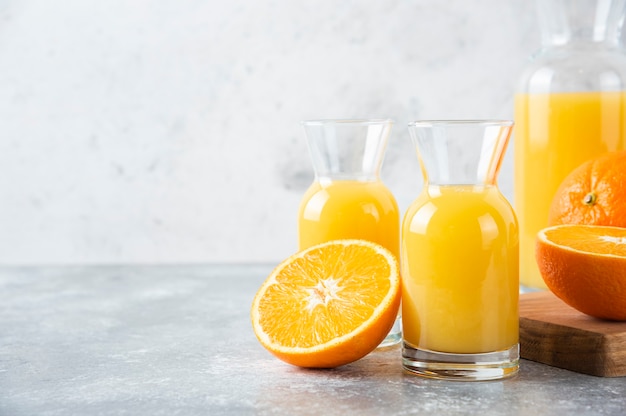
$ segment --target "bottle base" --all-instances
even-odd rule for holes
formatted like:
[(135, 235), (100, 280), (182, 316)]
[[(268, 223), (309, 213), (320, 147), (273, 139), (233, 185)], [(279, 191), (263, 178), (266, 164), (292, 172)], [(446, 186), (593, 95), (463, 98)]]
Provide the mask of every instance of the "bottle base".
[(506, 350), (487, 353), (471, 354), (459, 354), (430, 351), (412, 347), (404, 342), (402, 354), (403, 368), (407, 373), (429, 378), (459, 381), (482, 381), (503, 379), (514, 376), (519, 371), (519, 343)]

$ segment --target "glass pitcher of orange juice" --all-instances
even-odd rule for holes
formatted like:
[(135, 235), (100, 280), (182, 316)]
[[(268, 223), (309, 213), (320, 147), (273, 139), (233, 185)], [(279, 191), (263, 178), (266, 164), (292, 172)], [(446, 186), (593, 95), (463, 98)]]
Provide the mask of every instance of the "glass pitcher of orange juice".
[(486, 380), (509, 377), (517, 372), (519, 357), (518, 334), (518, 300), (519, 296), (518, 261), (518, 225), (513, 209), (498, 189), (496, 179), (513, 124), (509, 121), (487, 120), (464, 121), (422, 121), (411, 123), (409, 129), (417, 151), (425, 182), (422, 192), (406, 211), (402, 225), (401, 264), (402, 277), (403, 367), (410, 373), (434, 378), (464, 380)]
[[(326, 241), (341, 239), (364, 239), (380, 244), (399, 258), (399, 213), (397, 203), (393, 195), (380, 178), (380, 172), (388, 139), (393, 125), (392, 119), (366, 119), (364, 120), (312, 120), (303, 122), (309, 150), (315, 173), (314, 181), (305, 194), (300, 205), (298, 219), (298, 230), (299, 246), (301, 250)], [(400, 317), (380, 347), (398, 344), (401, 338), (401, 323)]]
[(515, 141), (514, 201), (520, 228), (520, 281), (525, 288), (546, 288), (535, 261), (535, 244), (537, 232), (548, 225), (548, 211), (556, 190), (567, 174), (585, 161), (604, 152), (626, 149), (626, 57), (620, 45), (620, 36), (626, 8), (626, 0), (538, 0), (536, 4), (542, 35), (543, 46), (527, 66), (523, 74), (515, 96)]

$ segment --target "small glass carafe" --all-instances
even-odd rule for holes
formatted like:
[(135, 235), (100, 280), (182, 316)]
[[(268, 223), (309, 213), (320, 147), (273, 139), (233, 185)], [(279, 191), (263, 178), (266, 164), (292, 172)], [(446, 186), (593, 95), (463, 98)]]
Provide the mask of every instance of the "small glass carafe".
[[(314, 180), (301, 201), (298, 218), (298, 228), (299, 248), (304, 249), (316, 244), (339, 239), (361, 239), (380, 244), (399, 258), (399, 213), (397, 203), (393, 195), (380, 178), (380, 172), (387, 143), (393, 124), (392, 120), (384, 119), (365, 119), (363, 120), (312, 120), (303, 122), (308, 146), (315, 174)], [(399, 343), (401, 338), (400, 317), (380, 347)]]
[(489, 120), (420, 121), (409, 124), (409, 129), (416, 148), (425, 183), (421, 193), (408, 209), (402, 222), (401, 266), (402, 270), (403, 366), (408, 372), (432, 378), (464, 380), (484, 380), (508, 377), (517, 372), (519, 359), (518, 308), (519, 289), (518, 268), (518, 231), (516, 218), (511, 206), (498, 189), (496, 180), (513, 123), (509, 121)]

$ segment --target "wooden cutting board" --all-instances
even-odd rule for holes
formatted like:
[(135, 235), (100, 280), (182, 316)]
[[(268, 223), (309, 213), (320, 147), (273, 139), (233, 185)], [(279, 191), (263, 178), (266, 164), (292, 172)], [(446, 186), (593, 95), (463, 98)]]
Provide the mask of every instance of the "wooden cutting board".
[(520, 295), (520, 353), (523, 358), (585, 374), (606, 377), (626, 376), (626, 322), (615, 322), (596, 319), (583, 314), (570, 307), (548, 291), (524, 294)]

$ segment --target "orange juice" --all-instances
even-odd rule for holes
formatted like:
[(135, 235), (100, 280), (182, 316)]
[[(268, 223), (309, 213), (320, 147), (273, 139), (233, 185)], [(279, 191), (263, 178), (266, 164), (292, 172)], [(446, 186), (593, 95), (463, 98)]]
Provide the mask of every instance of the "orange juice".
[(407, 211), (402, 225), (403, 327), (405, 343), (423, 350), (454, 353), (481, 353), (506, 350), (518, 343), (518, 232), (516, 218), (510, 205), (494, 185), (451, 185), (441, 186), (429, 185)]
[(581, 93), (519, 94), (515, 98), (515, 166), (514, 199), (520, 230), (520, 282), (527, 287), (546, 287), (537, 268), (534, 251), (537, 232), (546, 226), (549, 207), (556, 190), (566, 175), (586, 160), (604, 152), (625, 149), (626, 115), (626, 92), (587, 92)]
[(312, 184), (305, 194), (300, 206), (298, 221), (299, 231), (299, 248), (303, 249), (316, 244), (331, 240), (351, 238), (368, 240), (379, 244), (385, 247), (398, 257), (399, 253), (399, 216), (398, 207), (394, 197), (381, 181), (333, 180), (331, 181), (317, 181)]

